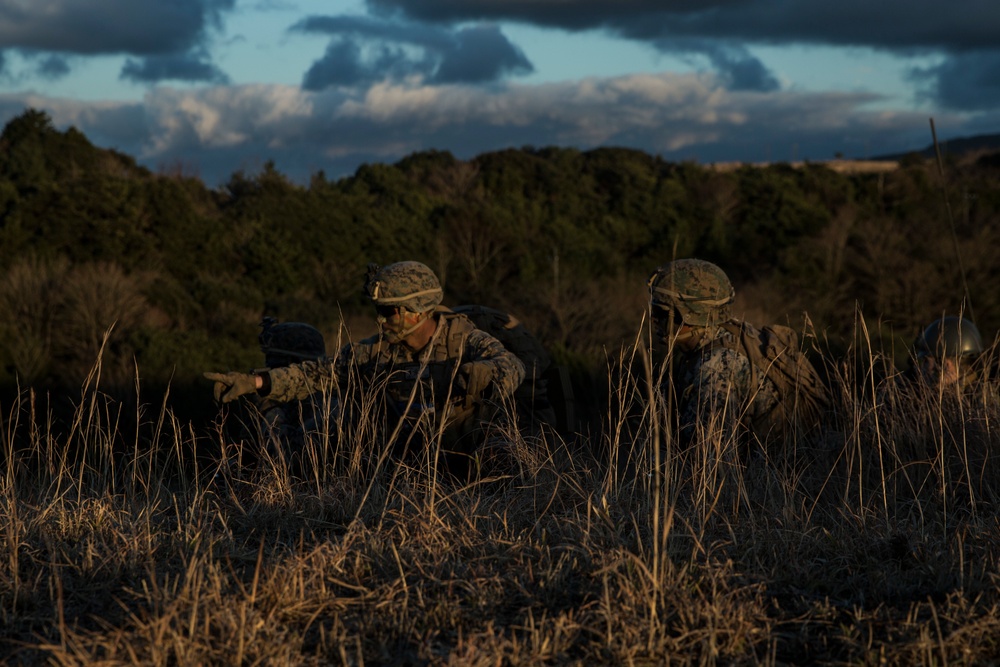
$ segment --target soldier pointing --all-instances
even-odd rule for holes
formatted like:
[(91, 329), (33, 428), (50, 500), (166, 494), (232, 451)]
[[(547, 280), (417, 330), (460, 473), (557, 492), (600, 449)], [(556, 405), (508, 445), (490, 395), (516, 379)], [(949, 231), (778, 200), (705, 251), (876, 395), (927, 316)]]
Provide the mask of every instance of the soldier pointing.
[(526, 371), (521, 361), (492, 336), (476, 328), (468, 318), (441, 306), (443, 292), (435, 273), (421, 262), (405, 261), (384, 266), (370, 265), (364, 290), (375, 309), (380, 331), (376, 336), (345, 345), (334, 358), (306, 361), (256, 374), (232, 373), (205, 373), (205, 377), (215, 382), (215, 397), (224, 403), (251, 392), (278, 401), (300, 400), (327, 386), (335, 386), (338, 391), (376, 398), (387, 432), (398, 435), (392, 444), (399, 454), (416, 451), (440, 434), (441, 447), (456, 470), (462, 467), (461, 459), (474, 453), (483, 440), (483, 427), (523, 381)]

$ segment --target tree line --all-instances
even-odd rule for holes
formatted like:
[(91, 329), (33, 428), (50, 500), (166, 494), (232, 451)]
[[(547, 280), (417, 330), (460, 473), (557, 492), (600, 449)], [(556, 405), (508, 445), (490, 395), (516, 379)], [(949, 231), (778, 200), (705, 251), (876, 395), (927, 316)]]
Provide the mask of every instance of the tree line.
[(935, 164), (913, 154), (888, 174), (840, 174), (820, 164), (748, 166), (724, 172), (690, 162), (675, 163), (632, 149), (518, 148), (487, 153), (463, 162), (444, 150), (419, 152), (392, 164), (367, 164), (339, 180), (317, 172), (307, 185), (295, 184), (268, 162), (258, 173), (236, 172), (219, 188), (209, 188), (196, 176), (146, 169), (126, 154), (94, 147), (78, 130), (58, 131), (43, 111), (29, 109), (8, 123), (0, 137), (0, 327), (0, 387), (6, 393), (27, 388), (78, 389), (100, 353), (106, 386), (131, 386), (137, 377), (149, 387), (198, 386), (201, 370), (222, 368), (247, 369), (261, 364), (255, 338), (262, 315), (309, 322), (325, 333), (331, 349), (339, 337), (371, 334), (373, 322), (360, 290), (367, 263), (416, 259), (431, 266), (443, 281), (447, 304), (482, 303), (507, 310), (525, 322), (562, 362), (582, 374), (601, 374), (609, 351), (637, 338), (645, 308), (645, 280), (655, 267), (674, 258), (697, 256), (723, 266), (738, 289), (737, 309), (751, 320), (801, 323), (804, 313), (833, 355), (852, 346), (862, 330), (900, 359), (918, 331), (935, 317), (965, 309), (989, 340), (1000, 325), (997, 254), (1000, 249), (1000, 162), (995, 154), (950, 159), (942, 175)]

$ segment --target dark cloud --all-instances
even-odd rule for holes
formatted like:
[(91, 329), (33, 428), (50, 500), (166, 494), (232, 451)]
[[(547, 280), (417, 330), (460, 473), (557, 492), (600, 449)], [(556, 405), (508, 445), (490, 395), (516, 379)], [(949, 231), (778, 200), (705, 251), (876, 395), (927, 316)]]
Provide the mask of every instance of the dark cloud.
[(926, 85), (924, 95), (945, 108), (960, 110), (982, 110), (1000, 107), (1000, 50), (987, 52), (969, 52), (949, 56), (940, 64), (932, 67), (914, 69), (910, 77)]
[(758, 59), (750, 56), (743, 57), (725, 50), (710, 53), (714, 66), (726, 77), (731, 89), (739, 91), (757, 91), (766, 92), (776, 90), (780, 87), (778, 80)]
[(475, 26), (458, 31), (454, 36), (454, 40), (442, 53), (441, 63), (433, 80), (444, 83), (472, 83), (496, 81), (509, 74), (526, 74), (533, 71), (533, 66), (523, 53), (506, 38), (496, 26)]
[(772, 43), (791, 42), (865, 46), (890, 49), (934, 48), (956, 51), (995, 47), (1000, 29), (1000, 3), (993, 0), (969, 0), (953, 6), (942, 5), (939, 0), (815, 0), (791, 2), (773, 0), (517, 0), (367, 0), (374, 12), (420, 20), (446, 22), (511, 20), (569, 30), (603, 29), (634, 39), (650, 41), (682, 37), (730, 39)]
[[(403, 16), (418, 20), (445, 23), (482, 20), (511, 20), (538, 25), (574, 30), (598, 28), (610, 23), (609, 17), (661, 15), (664, 11), (664, 0), (541, 0), (367, 0), (368, 7), (376, 14), (386, 16)], [(712, 6), (719, 6), (743, 4), (745, 0), (673, 0), (668, 11), (676, 13), (692, 12)]]
[(213, 83), (228, 83), (228, 77), (212, 63), (197, 55), (169, 55), (147, 57), (140, 60), (128, 59), (123, 66), (120, 75), (121, 79), (139, 83), (152, 83), (169, 80), (186, 82)]
[(53, 80), (59, 79), (68, 75), (71, 70), (68, 60), (66, 58), (58, 56), (46, 56), (41, 59), (38, 64), (36, 70), (38, 75), (44, 79)]
[(329, 44), (324, 57), (314, 62), (303, 79), (303, 87), (307, 90), (314, 91), (321, 90), (329, 86), (351, 86), (374, 77), (374, 65), (367, 65), (362, 62), (361, 48), (354, 41), (336, 40)]
[(224, 12), (234, 8), (235, 0), (36, 0), (32, 2), (0, 2), (0, 43), (7, 48), (87, 55), (127, 53), (137, 55), (153, 55), (183, 52), (203, 42), (207, 29), (218, 25)]
[(770, 70), (745, 47), (739, 44), (730, 44), (709, 40), (698, 40), (685, 38), (676, 40), (663, 40), (655, 42), (654, 46), (660, 51), (685, 56), (692, 54), (698, 54), (706, 57), (730, 89), (736, 91), (751, 91), (768, 92), (780, 89), (780, 83)]
[(306, 90), (319, 91), (332, 86), (343, 86), (366, 85), (383, 80), (400, 80), (412, 75), (419, 75), (428, 79), (437, 67), (436, 61), (430, 57), (416, 58), (401, 47), (388, 44), (378, 44), (365, 47), (362, 42), (348, 38), (331, 40), (324, 56), (312, 64), (303, 79), (303, 86)]
[(516, 21), (573, 31), (596, 30), (641, 42), (675, 54), (704, 56), (733, 90), (773, 91), (780, 87), (774, 75), (742, 45), (806, 44), (862, 47), (890, 51), (905, 55), (939, 53), (947, 57), (942, 65), (917, 72), (913, 76), (927, 84), (926, 96), (954, 109), (978, 110), (994, 106), (1000, 93), (996, 71), (1000, 29), (1000, 3), (995, 0), (968, 0), (952, 7), (943, 5), (937, 0), (697, 0), (518, 0), (367, 0), (372, 11), (382, 15), (449, 24), (467, 21)]
[(534, 68), (520, 49), (510, 42), (497, 26), (481, 25), (453, 30), (422, 24), (353, 16), (311, 16), (294, 25), (292, 31), (330, 35), (332, 39), (323, 57), (313, 64), (304, 77), (303, 88), (315, 91), (338, 85), (359, 85), (388, 80), (396, 81), (412, 76), (434, 83), (491, 83), (510, 75), (530, 73)]

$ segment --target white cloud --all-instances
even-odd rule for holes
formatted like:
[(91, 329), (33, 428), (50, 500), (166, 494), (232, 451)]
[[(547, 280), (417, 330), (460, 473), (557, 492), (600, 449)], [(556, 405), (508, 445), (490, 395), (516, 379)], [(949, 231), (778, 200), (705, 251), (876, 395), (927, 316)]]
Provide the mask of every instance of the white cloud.
[[(296, 180), (305, 181), (312, 170), (323, 169), (332, 177), (351, 173), (361, 162), (394, 161), (421, 149), (449, 150), (461, 159), (506, 147), (564, 145), (585, 149), (605, 145), (634, 147), (672, 159), (697, 159), (701, 161), (783, 159), (792, 145), (798, 158), (825, 159), (837, 152), (856, 157), (919, 148), (926, 144), (926, 114), (864, 110), (874, 97), (868, 94), (782, 92), (767, 94), (729, 91), (711, 75), (668, 74), (638, 75), (527, 86), (514, 85), (486, 90), (470, 87), (381, 84), (367, 90), (312, 93), (288, 85), (255, 85), (188, 90), (156, 87), (138, 104), (90, 103), (28, 96), (0, 98), (0, 121), (21, 112), (18, 103), (48, 111), (58, 127), (75, 124), (96, 143), (128, 152), (152, 167), (175, 160), (202, 165), (202, 175), (211, 186), (247, 164), (274, 158), (278, 168)], [(962, 116), (939, 117), (938, 127), (961, 128)]]

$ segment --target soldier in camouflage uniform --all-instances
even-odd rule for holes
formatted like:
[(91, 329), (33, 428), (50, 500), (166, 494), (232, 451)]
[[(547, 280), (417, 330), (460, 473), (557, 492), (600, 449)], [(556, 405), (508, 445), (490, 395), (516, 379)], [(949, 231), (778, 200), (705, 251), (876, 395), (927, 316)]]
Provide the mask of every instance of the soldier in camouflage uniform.
[(981, 334), (975, 324), (967, 319), (955, 316), (947, 316), (930, 323), (914, 342), (909, 375), (926, 386), (936, 388), (958, 387), (962, 391), (970, 389), (981, 374), (978, 361), (984, 350)]
[(442, 290), (436, 275), (423, 263), (408, 261), (383, 266), (370, 265), (364, 291), (375, 307), (380, 334), (343, 347), (333, 360), (308, 361), (258, 374), (226, 373), (205, 373), (206, 378), (215, 381), (215, 397), (224, 403), (251, 392), (280, 401), (302, 399), (328, 386), (352, 397), (351, 403), (358, 411), (374, 396), (385, 420), (383, 433), (394, 437), (391, 443), (397, 455), (424, 451), (424, 446), (439, 441), (447, 462), (458, 474), (482, 440), (482, 427), (490, 421), (500, 403), (509, 398), (525, 377), (525, 366), (496, 339), (475, 327), (469, 319), (441, 306)]
[[(680, 362), (676, 373), (679, 428), (682, 440), (688, 443), (696, 440), (709, 441), (719, 438), (728, 443), (735, 434), (742, 443), (747, 438), (763, 442), (786, 436), (799, 407), (795, 388), (776, 373), (765, 359), (769, 347), (774, 347), (767, 335), (752, 325), (732, 318), (731, 311), (735, 290), (724, 271), (713, 263), (697, 259), (681, 259), (660, 267), (649, 277), (651, 316), (657, 336), (667, 347), (669, 353), (678, 353)], [(796, 357), (796, 363), (808, 365), (807, 361)]]

